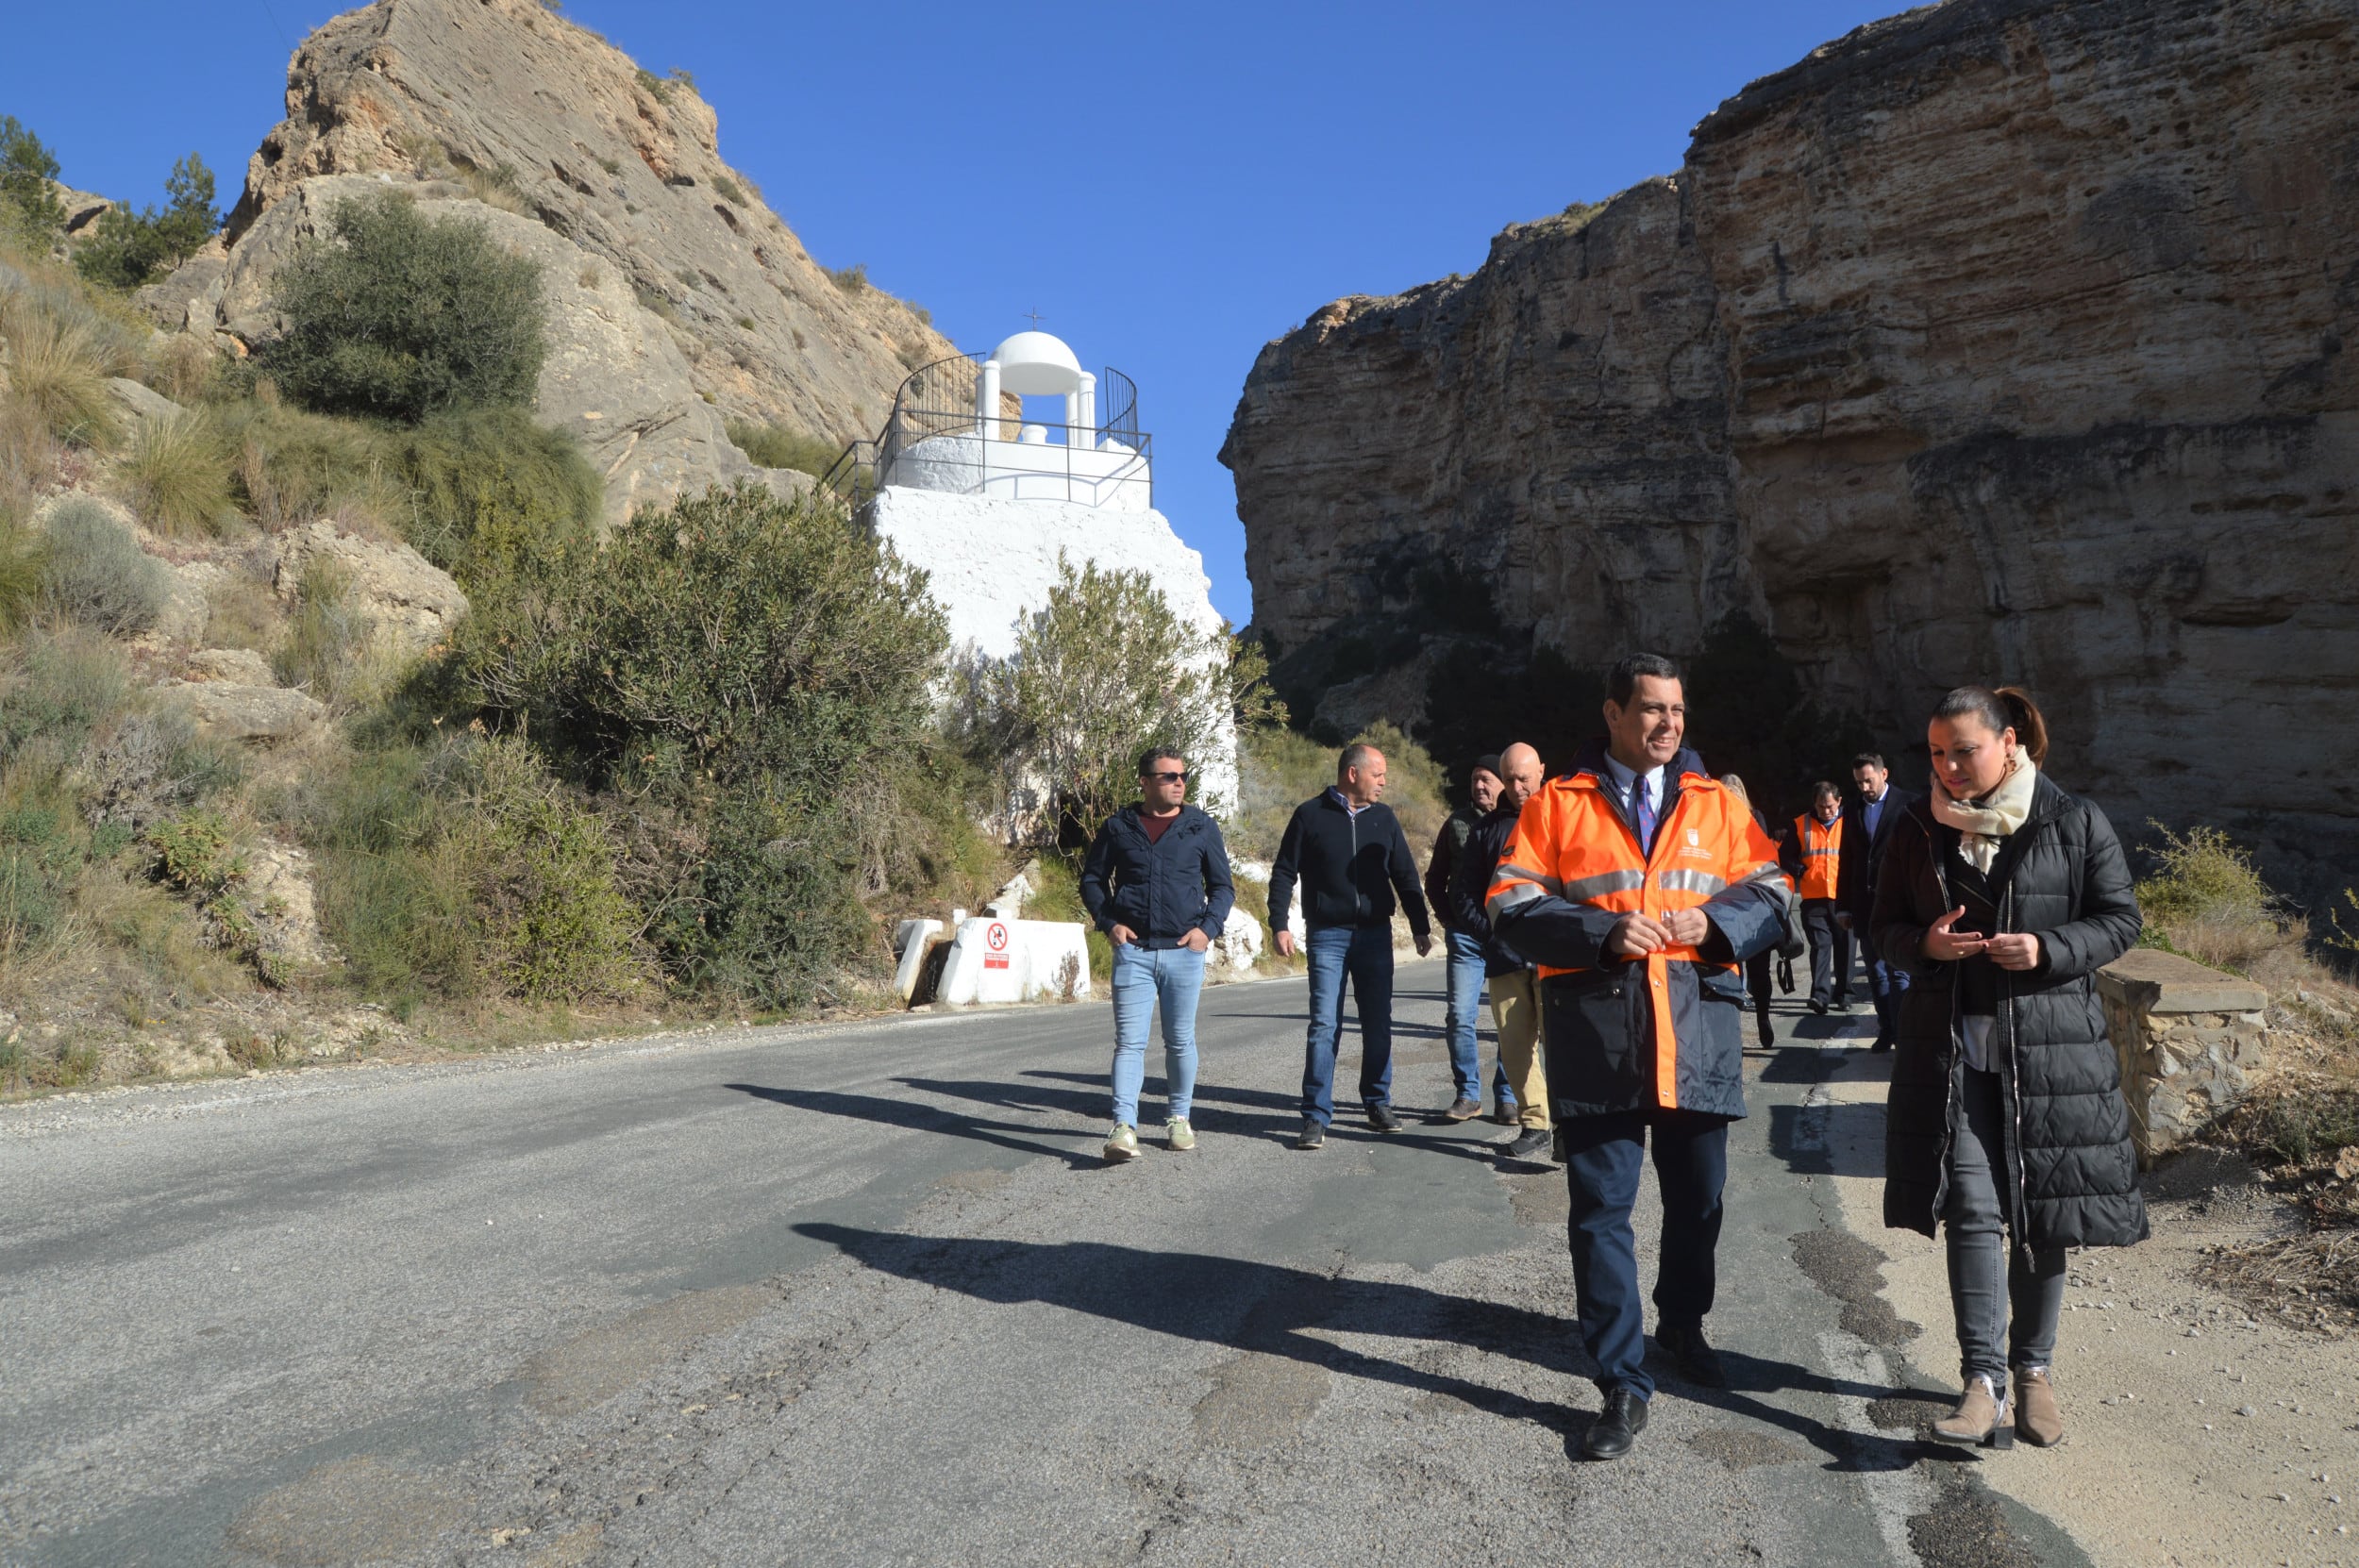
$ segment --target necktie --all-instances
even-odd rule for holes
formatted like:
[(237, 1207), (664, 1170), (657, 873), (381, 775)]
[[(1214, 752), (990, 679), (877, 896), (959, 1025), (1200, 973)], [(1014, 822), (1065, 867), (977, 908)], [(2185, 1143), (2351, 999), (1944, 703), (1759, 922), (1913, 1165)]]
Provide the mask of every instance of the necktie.
[(1655, 809), (1648, 796), (1645, 776), (1634, 776), (1631, 790), (1631, 815), (1643, 853), (1650, 855), (1652, 840), (1657, 826)]

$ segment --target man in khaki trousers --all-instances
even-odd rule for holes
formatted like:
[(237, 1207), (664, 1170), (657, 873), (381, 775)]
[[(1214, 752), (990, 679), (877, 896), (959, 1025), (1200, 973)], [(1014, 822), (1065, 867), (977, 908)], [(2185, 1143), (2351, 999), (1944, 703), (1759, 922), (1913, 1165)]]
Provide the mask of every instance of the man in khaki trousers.
[(1542, 761), (1534, 747), (1518, 742), (1498, 754), (1503, 787), (1497, 807), (1474, 826), (1455, 861), (1450, 885), (1452, 914), (1458, 929), (1482, 936), (1487, 989), (1507, 1091), (1500, 1095), (1499, 1119), (1519, 1129), (1501, 1148), (1509, 1158), (1531, 1160), (1551, 1147), (1552, 1136), (1539, 1032), (1540, 1017), (1534, 974), (1530, 965), (1490, 931), (1485, 901), (1498, 862), (1515, 829), (1521, 807), (1537, 792), (1545, 776)]

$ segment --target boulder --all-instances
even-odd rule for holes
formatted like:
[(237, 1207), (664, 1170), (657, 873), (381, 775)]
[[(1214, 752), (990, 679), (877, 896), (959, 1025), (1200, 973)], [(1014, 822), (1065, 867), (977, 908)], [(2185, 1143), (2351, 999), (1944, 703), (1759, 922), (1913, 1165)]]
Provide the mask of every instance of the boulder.
[(133, 292), (133, 304), (160, 329), (169, 332), (188, 331), (210, 336), (217, 325), (217, 312), (228, 268), (226, 242), (218, 234), (161, 279)]
[[(1735, 617), (1765, 629), (1807, 702), (1862, 723), (1887, 754), (1921, 757), (1924, 716), (1945, 689), (1967, 681), (2024, 683), (2049, 707), (2061, 782), (2098, 800), (2125, 830), (2147, 818), (2217, 822), (2257, 842), (2281, 885), (2326, 898), (2359, 867), (2359, 726), (2311, 718), (2347, 710), (2359, 681), (2359, 295), (2345, 238), (2359, 228), (2347, 90), (2359, 13), (2342, 0), (2224, 8), (2214, 0), (1949, 0), (1864, 27), (1736, 93), (1699, 125), (1679, 175), (1498, 235), (1480, 271), (1387, 298), (1339, 299), (1260, 353), (1220, 454), (1235, 476), (1257, 626), (1276, 644), (1290, 697), (1417, 657), (1429, 640), (1478, 625), (1595, 672), (1634, 647), (1691, 657)], [(1344, 668), (1313, 680), (1321, 649)]]
[(300, 847), (267, 840), (246, 852), (247, 874), (243, 889), (244, 898), (264, 958), (297, 969), (316, 967), (329, 960), (332, 953), (320, 926), (315, 908), (312, 867), (308, 853)]
[(186, 411), (177, 403), (140, 382), (119, 376), (109, 378), (107, 384), (109, 396), (130, 416), (135, 425), (172, 418)]
[(1263, 927), (1261, 922), (1243, 909), (1231, 907), (1221, 935), (1213, 942), (1208, 954), (1208, 964), (1238, 973), (1249, 972), (1257, 964), (1264, 950)]
[[(576, 436), (606, 482), (606, 523), (619, 525), (642, 506), (663, 506), (681, 494), (756, 476), (754, 465), (728, 440), (719, 410), (700, 396), (678, 341), (662, 320), (640, 305), (623, 273), (539, 223), (483, 204), (454, 184), (430, 183), (410, 187), (427, 216), (480, 222), (506, 249), (539, 263), (546, 315), (547, 354), (537, 389), (535, 410), (540, 423)], [(283, 329), (271, 300), (277, 276), (303, 243), (327, 231), (335, 205), (381, 188), (379, 178), (325, 175), (291, 187), (246, 230), (231, 249), (216, 312), (221, 327), (251, 349)]]
[(282, 600), (298, 601), (305, 574), (316, 563), (326, 563), (344, 583), (344, 604), (373, 621), (381, 646), (397, 659), (414, 658), (441, 642), (470, 607), (457, 582), (405, 543), (376, 540), (346, 531), (332, 520), (320, 520), (280, 535), (272, 570), (272, 585)]
[(242, 684), (226, 681), (170, 681), (154, 688), (158, 702), (183, 709), (203, 732), (219, 738), (261, 744), (280, 742), (299, 737), (326, 716), (326, 707), (306, 693), (272, 684)]
[[(854, 269), (832, 275), (811, 259), (750, 182), (720, 158), (715, 115), (686, 80), (659, 80), (594, 33), (565, 20), (540, 0), (382, 0), (329, 19), (296, 50), (288, 69), (285, 121), (270, 131), (249, 163), (244, 190), (227, 222), (233, 251), (272, 209), (323, 174), (470, 179), (596, 259), (621, 294), (659, 302), (684, 354), (692, 404), (708, 396), (726, 413), (845, 441), (873, 433), (909, 370), (956, 352), (918, 310), (873, 287)], [(619, 423), (623, 413), (594, 400), (581, 405)]]
[(182, 660), (181, 675), (185, 680), (199, 683), (210, 682), (257, 687), (276, 685), (276, 678), (269, 663), (259, 654), (249, 649), (202, 649)]

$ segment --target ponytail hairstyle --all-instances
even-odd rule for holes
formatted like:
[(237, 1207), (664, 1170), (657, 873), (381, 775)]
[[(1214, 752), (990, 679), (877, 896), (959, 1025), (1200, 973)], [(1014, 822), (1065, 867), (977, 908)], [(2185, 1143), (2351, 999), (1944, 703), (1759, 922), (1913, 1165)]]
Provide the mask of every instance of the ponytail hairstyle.
[(1949, 692), (1932, 716), (1941, 720), (1953, 720), (1973, 714), (1996, 736), (2013, 728), (2018, 746), (2036, 767), (2044, 769), (2049, 748), (2049, 731), (2043, 716), (2029, 693), (2019, 687), (2009, 686), (1994, 689), (1967, 685)]

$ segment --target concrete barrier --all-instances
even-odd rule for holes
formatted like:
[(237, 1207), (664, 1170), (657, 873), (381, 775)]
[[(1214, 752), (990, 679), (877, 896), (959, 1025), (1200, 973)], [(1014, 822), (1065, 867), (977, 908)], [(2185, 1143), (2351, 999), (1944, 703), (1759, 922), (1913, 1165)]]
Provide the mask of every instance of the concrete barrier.
[(2117, 1057), (2140, 1165), (2149, 1165), (2243, 1098), (2266, 1048), (2267, 994), (2259, 985), (2160, 949), (2135, 948), (2098, 973), (2096, 982)]
[(1078, 999), (1089, 995), (1091, 981), (1084, 926), (1078, 923), (1011, 920), (982, 914), (960, 923), (934, 999), (955, 1005), (1011, 1003), (1045, 998)]

